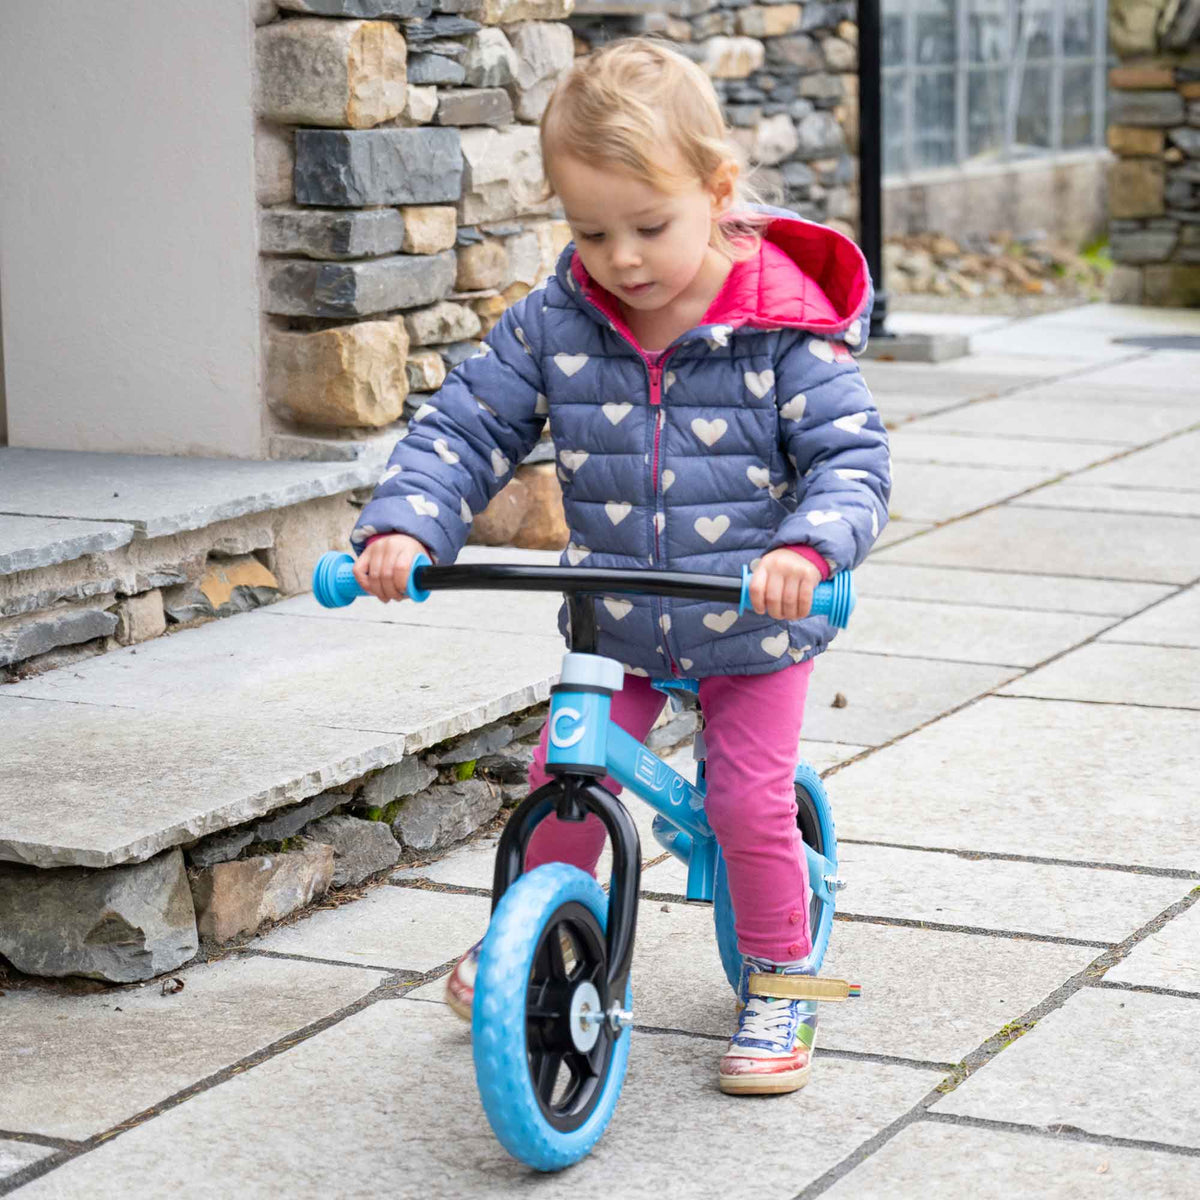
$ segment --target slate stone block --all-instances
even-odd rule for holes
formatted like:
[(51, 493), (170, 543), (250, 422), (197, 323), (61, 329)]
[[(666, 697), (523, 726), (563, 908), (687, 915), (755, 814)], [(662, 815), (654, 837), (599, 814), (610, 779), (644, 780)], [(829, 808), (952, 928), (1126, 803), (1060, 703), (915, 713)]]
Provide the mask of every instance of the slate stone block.
[(379, 821), (369, 821), (344, 815), (326, 817), (312, 824), (306, 832), (315, 842), (330, 845), (334, 852), (332, 886), (338, 887), (360, 882), (371, 874), (395, 865), (400, 855), (400, 847), (387, 824)]
[(301, 129), (296, 132), (296, 197), (299, 204), (351, 207), (430, 204), (456, 201), (461, 193), (463, 165), (460, 136), (456, 129), (414, 128), (352, 131)]
[(408, 82), (413, 85), (459, 85), (466, 81), (466, 70), (461, 64), (446, 56), (430, 53), (413, 54), (408, 63)]
[(16, 618), (0, 623), (0, 666), (15, 663), (63, 646), (73, 645), (110, 635), (117, 629), (118, 617), (114, 614), (101, 609), (85, 608), (73, 608), (52, 611), (25, 618)]
[(394, 255), (367, 261), (342, 263), (277, 260), (264, 262), (265, 310), (276, 314), (326, 317), (354, 317), (427, 305), (449, 294), (453, 288), (456, 271), (456, 257), (452, 250), (433, 256)]
[(1185, 117), (1185, 108), (1182, 96), (1176, 91), (1110, 91), (1108, 121), (1113, 124), (1133, 126), (1170, 126), (1183, 124)]
[(1174, 229), (1144, 229), (1133, 233), (1119, 233), (1114, 231), (1111, 237), (1111, 253), (1114, 261), (1125, 263), (1148, 263), (1165, 261), (1170, 255), (1178, 240), (1178, 231)]
[(490, 125), (499, 127), (511, 123), (513, 119), (513, 106), (508, 94), (503, 88), (483, 88), (479, 89), (465, 89), (441, 92), (435, 120), (439, 126), (469, 126)]
[(431, 15), (434, 0), (275, 0), (279, 8), (289, 11), (315, 15), (372, 19), (381, 17), (388, 18), (422, 18)]
[(273, 208), (260, 213), (260, 252), (268, 254), (300, 254), (314, 259), (333, 260), (378, 256), (398, 252), (403, 245), (405, 224), (401, 214), (392, 209), (376, 209), (361, 211)]

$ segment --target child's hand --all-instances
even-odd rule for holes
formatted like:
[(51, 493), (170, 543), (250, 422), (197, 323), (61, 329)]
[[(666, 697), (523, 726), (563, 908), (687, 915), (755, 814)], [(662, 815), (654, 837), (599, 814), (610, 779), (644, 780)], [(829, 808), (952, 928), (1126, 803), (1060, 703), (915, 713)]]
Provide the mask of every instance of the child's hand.
[(808, 616), (811, 610), (814, 588), (821, 579), (821, 573), (815, 565), (801, 554), (786, 548), (780, 548), (765, 554), (750, 580), (749, 596), (752, 607), (760, 615), (766, 613), (775, 619), (794, 620)]
[(426, 546), (407, 534), (395, 533), (375, 539), (357, 559), (353, 569), (354, 577), (365, 590), (385, 602), (405, 599), (409, 573), (414, 559), (420, 553), (430, 557)]

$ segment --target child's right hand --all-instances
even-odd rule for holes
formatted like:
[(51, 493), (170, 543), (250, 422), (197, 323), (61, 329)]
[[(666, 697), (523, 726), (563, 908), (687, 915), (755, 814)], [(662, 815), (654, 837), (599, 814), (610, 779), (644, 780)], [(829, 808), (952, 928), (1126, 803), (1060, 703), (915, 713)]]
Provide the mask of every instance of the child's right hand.
[(406, 588), (413, 560), (419, 555), (431, 557), (426, 547), (416, 539), (401, 532), (380, 537), (372, 541), (358, 558), (353, 569), (354, 577), (367, 592), (385, 602), (407, 598)]

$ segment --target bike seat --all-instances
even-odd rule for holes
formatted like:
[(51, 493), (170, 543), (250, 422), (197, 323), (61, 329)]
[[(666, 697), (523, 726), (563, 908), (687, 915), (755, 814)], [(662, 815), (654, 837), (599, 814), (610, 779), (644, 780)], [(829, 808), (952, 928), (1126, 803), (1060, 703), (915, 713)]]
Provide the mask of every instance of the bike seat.
[[(651, 680), (651, 686), (667, 695), (673, 712), (679, 712), (686, 708), (698, 707), (699, 680), (684, 678), (666, 680)], [(694, 701), (688, 697), (695, 697)]]

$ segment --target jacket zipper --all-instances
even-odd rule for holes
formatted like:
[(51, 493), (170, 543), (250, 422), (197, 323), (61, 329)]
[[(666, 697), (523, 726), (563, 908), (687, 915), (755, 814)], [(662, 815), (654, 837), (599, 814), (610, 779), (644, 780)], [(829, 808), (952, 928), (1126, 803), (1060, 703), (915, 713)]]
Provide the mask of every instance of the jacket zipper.
[[(654, 442), (651, 469), (652, 491), (655, 501), (653, 519), (655, 560), (656, 564), (661, 561), (659, 471), (661, 436), (664, 419), (662, 404), (663, 361), (673, 353), (672, 349), (667, 351), (653, 364), (642, 355), (649, 374), (649, 394), (650, 406), (655, 412)], [(656, 602), (659, 619), (659, 629), (673, 677), (677, 677), (681, 674), (670, 651), (667, 631), (662, 627), (665, 614), (663, 599), (659, 598)], [(661, 509), (665, 519), (665, 504)]]

